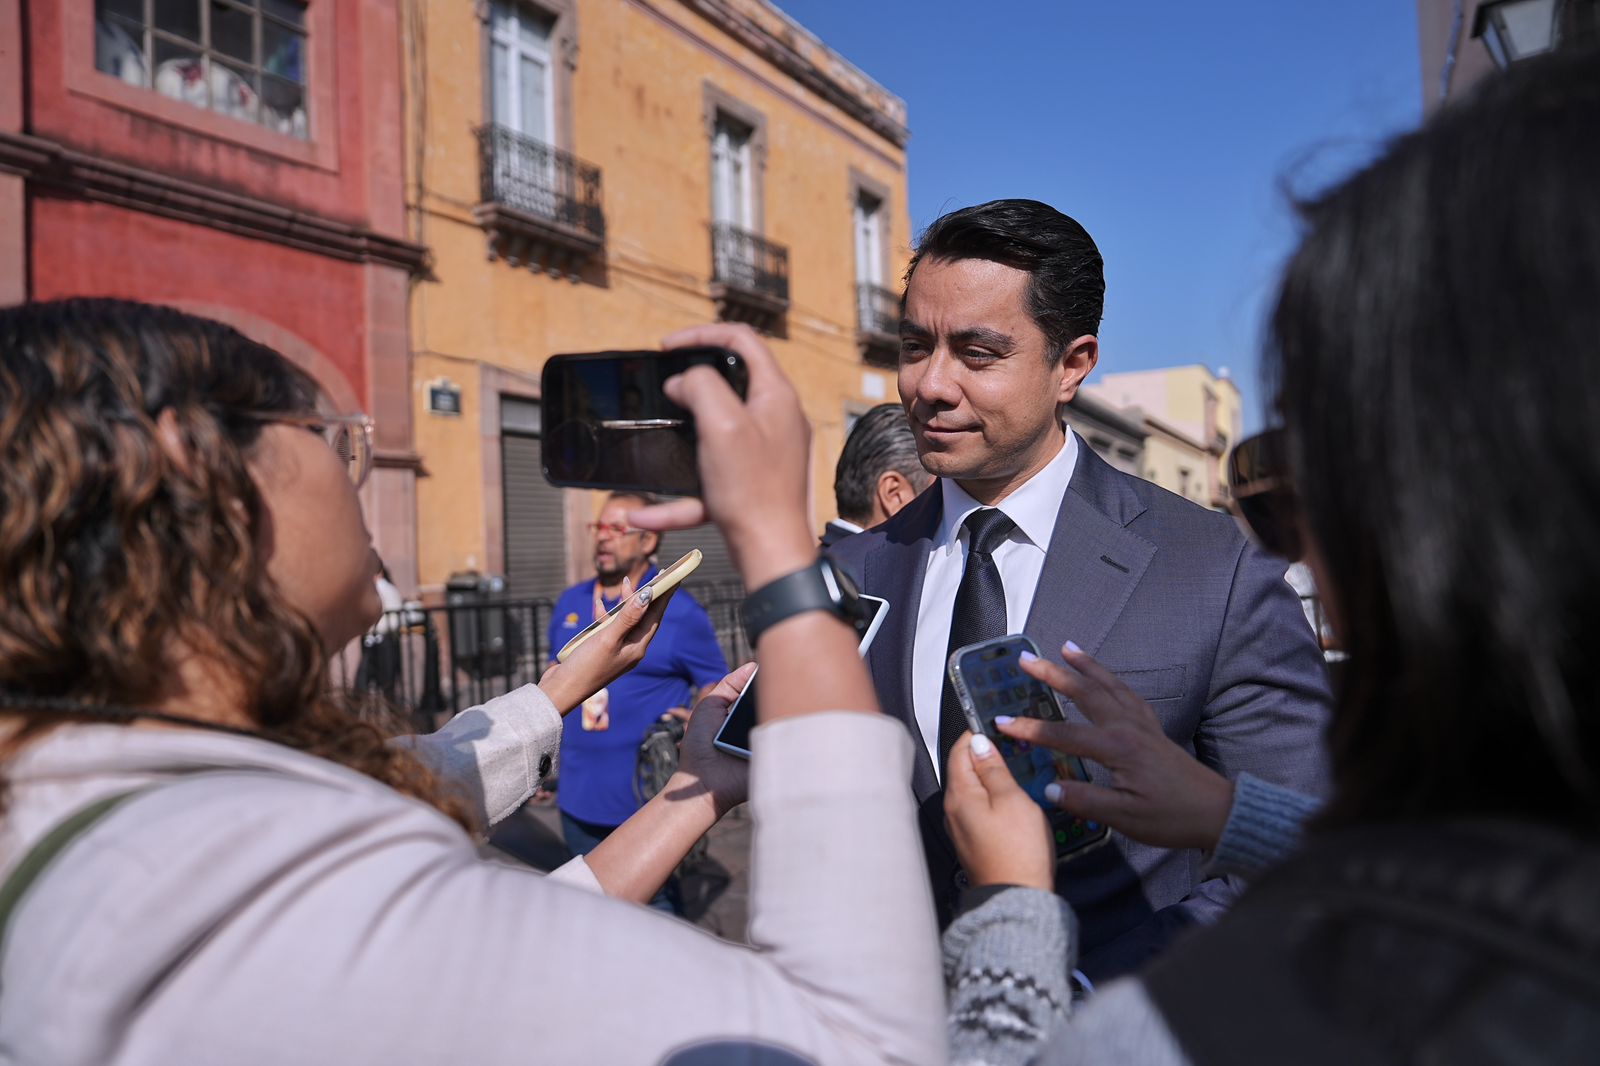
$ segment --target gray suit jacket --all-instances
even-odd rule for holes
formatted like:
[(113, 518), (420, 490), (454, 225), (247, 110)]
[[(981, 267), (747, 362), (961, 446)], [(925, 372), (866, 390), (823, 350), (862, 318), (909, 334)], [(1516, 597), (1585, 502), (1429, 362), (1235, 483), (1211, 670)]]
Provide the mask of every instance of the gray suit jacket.
[[(1050, 658), (1073, 639), (1150, 702), (1169, 736), (1230, 778), (1244, 771), (1316, 796), (1327, 788), (1323, 737), (1330, 701), (1324, 660), (1295, 594), (1284, 579), (1285, 566), (1249, 545), (1231, 519), (1112, 468), (1080, 439), (1078, 457), (1024, 630)], [(1082, 924), (1082, 968), (1094, 979), (1135, 970), (1186, 926), (1216, 919), (1237, 894), (1240, 884), (1228, 878), (1203, 879), (1201, 853), (1148, 847), (1113, 833), (1113, 842), (1061, 864), (1056, 890), (1073, 904)], [(942, 499), (937, 483), (886, 523), (834, 545), (829, 554), (857, 580), (863, 591), (886, 599), (892, 605), (867, 659), (883, 709), (906, 723), (918, 741), (913, 778), (936, 901), (947, 922), (964, 881), (943, 820), (942, 793), (916, 724), (912, 703), (912, 648), (927, 558), (941, 519)], [(1083, 720), (1078, 708), (1065, 701), (1068, 719)], [(1090, 774), (1103, 779), (1109, 771), (1090, 762)]]

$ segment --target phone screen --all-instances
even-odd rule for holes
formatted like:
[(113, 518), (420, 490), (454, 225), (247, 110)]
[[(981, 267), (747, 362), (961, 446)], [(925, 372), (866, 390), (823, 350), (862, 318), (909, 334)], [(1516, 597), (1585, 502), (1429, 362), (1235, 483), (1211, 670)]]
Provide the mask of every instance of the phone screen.
[(1004, 638), (959, 651), (952, 669), (958, 673), (965, 690), (969, 715), (976, 715), (976, 724), (994, 743), (1020, 786), (1046, 811), (1059, 857), (1105, 839), (1106, 826), (1073, 816), (1045, 799), (1045, 788), (1056, 779), (1091, 780), (1079, 757), (1012, 739), (995, 728), (993, 719), (1000, 715), (1058, 720), (1063, 718), (1055, 693), (1043, 683), (1021, 671), (1018, 656), (1022, 650), (1034, 650), (1027, 638)]
[[(757, 704), (757, 687), (758, 675), (752, 675), (744, 690), (736, 700), (714, 742), (719, 749), (748, 758), (750, 753), (751, 732), (758, 723)], [(862, 595), (860, 599), (864, 620), (857, 625), (860, 638), (860, 651), (864, 654), (879, 626), (884, 609), (888, 606), (887, 601), (876, 597)]]
[(644, 491), (675, 495), (698, 495), (701, 489), (696, 458), (696, 437), (691, 414), (665, 397), (662, 382), (696, 365), (708, 365), (719, 371), (742, 399), (748, 390), (748, 372), (741, 357), (729, 350), (712, 346), (668, 351), (623, 351), (556, 355), (547, 360), (542, 375), (542, 460), (547, 481), (561, 486)]

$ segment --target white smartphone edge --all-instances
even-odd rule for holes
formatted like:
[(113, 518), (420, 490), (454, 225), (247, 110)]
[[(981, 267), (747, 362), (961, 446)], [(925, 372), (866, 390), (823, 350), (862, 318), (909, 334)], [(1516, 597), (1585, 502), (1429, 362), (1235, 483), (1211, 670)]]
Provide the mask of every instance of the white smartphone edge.
[[(873, 601), (879, 605), (877, 610), (858, 646), (860, 657), (865, 657), (890, 608), (889, 601), (880, 597), (860, 593), (859, 599)], [(743, 688), (730, 706), (724, 722), (713, 741), (714, 747), (726, 753), (747, 759), (751, 758), (751, 753), (747, 750), (722, 740), (722, 733), (759, 670), (753, 672)]]
[[(640, 589), (651, 588), (653, 596), (662, 594), (673, 589), (697, 569), (703, 558), (703, 553), (698, 549), (691, 549), (688, 553), (660, 572)], [(556, 663), (565, 663), (582, 643), (612, 623), (618, 615), (622, 604), (620, 603), (602, 617), (593, 621), (568, 641), (555, 656)]]

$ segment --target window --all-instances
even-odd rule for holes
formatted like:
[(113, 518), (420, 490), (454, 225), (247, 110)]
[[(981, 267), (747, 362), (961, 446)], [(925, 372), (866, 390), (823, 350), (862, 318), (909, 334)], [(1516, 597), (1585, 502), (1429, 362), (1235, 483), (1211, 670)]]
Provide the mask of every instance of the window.
[(126, 82), (298, 138), (308, 138), (306, 4), (297, 0), (96, 0), (95, 68)]
[(498, 125), (544, 144), (555, 142), (554, 81), (551, 42), (555, 19), (519, 4), (497, 0), (492, 9), (491, 36), (492, 99), (493, 121)]
[(883, 281), (884, 247), (883, 228), (883, 203), (881, 199), (864, 191), (858, 191), (855, 206), (855, 240), (856, 276), (858, 285), (881, 286)]
[(727, 224), (749, 232), (755, 229), (751, 143), (754, 131), (751, 127), (720, 111), (716, 117), (712, 141), (713, 210), (715, 222)]

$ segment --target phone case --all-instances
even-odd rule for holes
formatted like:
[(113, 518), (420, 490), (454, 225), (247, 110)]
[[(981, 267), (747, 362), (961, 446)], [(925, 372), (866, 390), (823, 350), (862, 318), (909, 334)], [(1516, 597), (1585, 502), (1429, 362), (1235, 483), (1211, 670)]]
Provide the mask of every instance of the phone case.
[[(653, 595), (662, 595), (674, 588), (698, 568), (704, 555), (698, 548), (692, 550), (661, 572), (645, 586), (653, 589)], [(565, 663), (581, 644), (603, 628), (615, 615), (617, 608), (613, 608), (611, 612), (593, 621), (564, 645), (556, 655), (556, 663)]]

